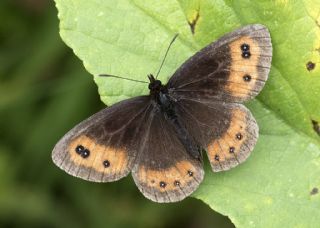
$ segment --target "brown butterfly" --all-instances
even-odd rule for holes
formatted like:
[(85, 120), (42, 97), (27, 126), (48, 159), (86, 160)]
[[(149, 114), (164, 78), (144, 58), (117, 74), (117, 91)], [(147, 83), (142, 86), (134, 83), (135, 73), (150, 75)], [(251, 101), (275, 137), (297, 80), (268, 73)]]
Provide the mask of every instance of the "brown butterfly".
[(148, 76), (150, 81), (149, 86), (150, 92), (149, 96), (138, 96), (115, 104), (102, 110), (79, 124), (71, 130), (58, 142), (53, 151), (52, 158), (56, 165), (71, 175), (90, 181), (99, 182), (109, 182), (118, 180), (126, 176), (131, 172), (136, 184), (145, 197), (157, 202), (174, 202), (182, 200), (196, 190), (204, 177), (202, 150), (206, 151), (213, 171), (216, 172), (230, 169), (245, 161), (255, 146), (258, 136), (258, 126), (250, 111), (241, 103), (255, 97), (262, 89), (269, 74), (272, 57), (272, 46), (269, 32), (265, 26), (256, 24), (243, 27), (228, 34), (207, 46), (190, 58), (175, 72), (165, 86), (152, 75)]

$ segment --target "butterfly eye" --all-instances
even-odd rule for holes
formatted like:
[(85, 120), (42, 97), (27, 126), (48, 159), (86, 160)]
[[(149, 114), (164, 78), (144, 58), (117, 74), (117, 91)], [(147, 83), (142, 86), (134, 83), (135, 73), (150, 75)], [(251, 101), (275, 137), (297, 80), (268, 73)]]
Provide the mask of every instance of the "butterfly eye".
[(151, 90), (159, 90), (160, 89), (162, 85), (160, 80), (156, 80), (152, 82), (151, 82), (148, 87), (150, 91)]

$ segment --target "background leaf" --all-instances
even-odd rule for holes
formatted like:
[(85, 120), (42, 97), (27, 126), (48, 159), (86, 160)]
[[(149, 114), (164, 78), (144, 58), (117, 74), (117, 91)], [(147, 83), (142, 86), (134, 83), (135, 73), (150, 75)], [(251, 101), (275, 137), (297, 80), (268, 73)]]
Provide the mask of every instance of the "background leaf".
[(53, 164), (51, 157), (51, 151), (57, 141), (73, 126), (104, 107), (98, 96), (96, 85), (79, 60), (59, 37), (57, 11), (53, 1), (35, 0), (1, 0), (0, 5), (0, 142), (0, 227), (66, 227), (70, 228), (93, 227), (175, 227), (179, 226), (188, 227), (234, 227), (229, 219), (221, 214), (215, 213), (201, 201), (191, 197), (177, 204), (165, 205), (157, 204), (145, 199), (139, 192), (129, 177), (115, 183), (99, 184), (88, 182), (66, 175)]
[[(160, 78), (165, 83), (170, 76), (186, 59), (202, 47), (242, 25), (257, 23), (265, 24), (271, 32), (274, 51), (272, 67), (269, 79), (264, 89), (257, 99), (247, 104), (255, 116), (260, 127), (260, 138), (252, 155), (246, 163), (228, 172), (213, 174), (207, 167), (206, 178), (194, 196), (201, 199), (214, 209), (229, 216), (237, 226), (280, 227), (284, 226), (295, 227), (313, 227), (320, 223), (320, 199), (317, 191), (320, 187), (320, 140), (319, 136), (320, 108), (320, 9), (318, 0), (292, 1), (281, 0), (271, 1), (241, 1), (223, 0), (211, 1), (207, 0), (189, 1), (144, 1), (140, 0), (124, 1), (86, 1), (56, 0), (60, 22), (60, 33), (63, 39), (83, 62), (87, 70), (94, 75), (105, 73), (145, 80), (147, 74), (156, 72), (169, 42), (176, 32), (180, 35), (170, 52)], [(102, 100), (109, 105), (128, 97), (149, 93), (145, 85), (117, 79), (95, 77)]]

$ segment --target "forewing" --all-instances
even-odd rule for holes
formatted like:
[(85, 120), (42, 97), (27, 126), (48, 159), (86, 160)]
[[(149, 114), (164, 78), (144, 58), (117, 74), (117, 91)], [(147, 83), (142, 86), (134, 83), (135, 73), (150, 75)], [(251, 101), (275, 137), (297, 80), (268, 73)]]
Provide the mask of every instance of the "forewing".
[(67, 133), (56, 145), (52, 153), (52, 159), (56, 165), (68, 173), (74, 176), (91, 181), (100, 182), (107, 182), (117, 180), (127, 175), (131, 170), (138, 151), (140, 141), (144, 136), (146, 126), (144, 123), (150, 113), (149, 97), (143, 96), (130, 99), (120, 102), (97, 113), (79, 124)]
[(195, 191), (203, 179), (204, 173), (202, 165), (202, 161), (195, 159), (189, 155), (179, 140), (173, 128), (160, 112), (155, 112), (149, 126), (148, 133), (144, 141), (141, 145), (141, 151), (132, 172), (133, 177), (136, 184), (144, 196), (155, 202), (174, 202), (179, 201), (190, 195), (194, 191)]
[(245, 161), (253, 150), (258, 138), (258, 126), (254, 118), (248, 109), (241, 104), (216, 102), (204, 103), (197, 100), (183, 99), (177, 104), (177, 114), (184, 123), (190, 133), (195, 139), (206, 151), (213, 171), (217, 171), (228, 170)]
[(268, 29), (262, 25), (255, 24), (243, 27), (224, 36), (204, 48), (189, 59), (177, 70), (168, 82), (168, 86), (172, 91), (172, 96), (176, 97), (195, 98), (205, 100), (215, 100), (237, 102), (241, 102), (252, 98), (260, 92), (267, 80), (271, 65), (272, 53), (272, 47), (270, 35)]

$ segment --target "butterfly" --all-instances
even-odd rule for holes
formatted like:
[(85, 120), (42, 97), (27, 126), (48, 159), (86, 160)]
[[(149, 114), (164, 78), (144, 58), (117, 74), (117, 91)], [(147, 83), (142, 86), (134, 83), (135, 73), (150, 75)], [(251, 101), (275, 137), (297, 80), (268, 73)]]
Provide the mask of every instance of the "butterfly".
[(72, 175), (92, 182), (109, 182), (118, 180), (126, 176), (131, 172), (134, 182), (145, 197), (156, 202), (173, 202), (180, 201), (194, 192), (198, 187), (204, 178), (203, 159), (203, 153), (207, 154), (212, 170), (216, 172), (228, 170), (238, 165), (246, 160), (256, 144), (258, 137), (258, 126), (252, 114), (242, 103), (255, 97), (262, 89), (268, 77), (272, 59), (272, 46), (269, 31), (264, 25), (254, 24), (237, 29), (205, 47), (191, 57), (172, 75), (166, 85), (152, 75), (148, 75), (150, 95), (140, 96), (119, 102), (98, 112), (71, 129), (55, 146), (52, 153), (53, 162), (63, 170)]

